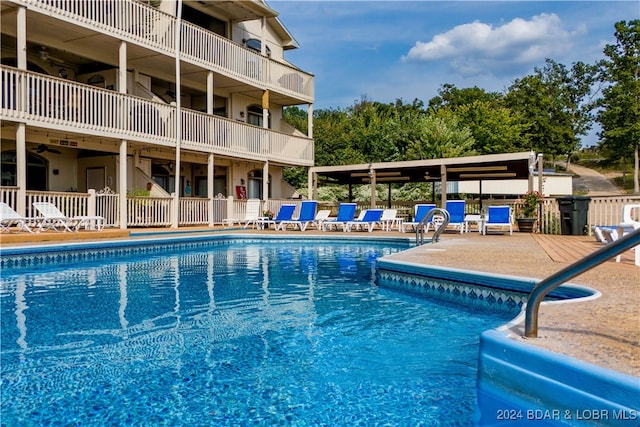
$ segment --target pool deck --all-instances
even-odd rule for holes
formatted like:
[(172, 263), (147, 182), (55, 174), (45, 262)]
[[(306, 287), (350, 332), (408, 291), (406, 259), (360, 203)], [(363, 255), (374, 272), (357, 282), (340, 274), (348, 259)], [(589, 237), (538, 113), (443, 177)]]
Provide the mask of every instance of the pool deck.
[[(547, 305), (543, 304), (540, 309), (538, 331), (538, 338), (523, 339), (524, 321), (510, 328), (511, 338), (625, 374), (640, 377), (640, 310), (638, 305), (640, 292), (640, 267), (634, 265), (633, 253), (627, 250), (620, 263), (610, 260), (571, 280), (571, 283), (591, 287), (602, 293), (601, 297), (587, 301)], [(592, 236), (554, 236), (513, 232), (512, 236), (500, 233), (483, 236), (474, 231), (465, 234), (446, 232), (438, 243), (420, 246), (389, 256), (393, 259), (414, 263), (541, 279), (560, 270), (581, 257), (602, 247)], [(111, 230), (100, 232), (59, 233), (51, 232), (36, 234), (17, 233), (0, 235), (0, 248), (26, 245), (64, 243), (107, 239), (112, 240), (141, 238), (136, 236), (145, 233), (155, 233), (157, 237), (176, 235), (177, 229)], [(309, 230), (304, 232), (290, 231), (285, 233), (302, 237), (307, 235), (375, 237), (402, 237), (414, 240), (415, 234), (381, 231), (344, 233), (340, 231), (322, 232)], [(223, 229), (219, 227), (208, 229), (194, 227), (179, 229), (180, 235), (214, 233), (284, 234), (271, 230)]]

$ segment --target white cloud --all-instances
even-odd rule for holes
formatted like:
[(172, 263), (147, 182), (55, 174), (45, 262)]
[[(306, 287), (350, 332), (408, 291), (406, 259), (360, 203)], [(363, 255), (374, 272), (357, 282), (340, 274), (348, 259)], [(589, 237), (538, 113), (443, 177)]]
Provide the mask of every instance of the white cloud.
[(437, 35), (427, 42), (418, 41), (402, 59), (406, 61), (420, 62), (447, 61), (449, 66), (463, 75), (469, 75), (483, 72), (496, 73), (518, 66), (538, 64), (546, 58), (553, 58), (570, 50), (576, 34), (584, 31), (583, 27), (573, 32), (564, 29), (560, 18), (555, 14), (539, 14), (528, 20), (516, 18), (509, 22), (497, 27), (477, 21), (457, 26), (446, 32)]

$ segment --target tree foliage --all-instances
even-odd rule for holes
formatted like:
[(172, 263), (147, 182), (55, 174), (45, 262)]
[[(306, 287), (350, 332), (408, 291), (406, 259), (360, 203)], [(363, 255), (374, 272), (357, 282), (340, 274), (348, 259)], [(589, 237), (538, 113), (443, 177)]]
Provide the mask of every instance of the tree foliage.
[(612, 158), (622, 158), (634, 156), (634, 193), (640, 193), (640, 188), (638, 180), (639, 170), (640, 118), (640, 20), (627, 21), (622, 21), (615, 24), (615, 35), (617, 42), (606, 46), (604, 50), (606, 58), (601, 64), (602, 68), (601, 80), (609, 85), (603, 89), (603, 98), (598, 116), (598, 120), (603, 128), (600, 135), (602, 139), (601, 146)]
[[(640, 20), (615, 24), (617, 42), (604, 48), (606, 59), (596, 66), (577, 62), (568, 67), (549, 59), (540, 67), (535, 67), (532, 73), (516, 79), (504, 93), (488, 92), (478, 87), (460, 88), (448, 83), (443, 84), (436, 97), (429, 100), (427, 108), (419, 98), (407, 104), (401, 100), (386, 104), (363, 98), (346, 109), (314, 110), (315, 164), (319, 166), (454, 157), (478, 154), (491, 154), (534, 150), (549, 156), (564, 155), (569, 161), (574, 152), (580, 148), (580, 137), (586, 135), (593, 125), (595, 107), (599, 108), (597, 118), (602, 127), (600, 148), (612, 158), (635, 158), (635, 191), (638, 192), (638, 146), (640, 142)], [(284, 109), (284, 119), (306, 135), (308, 125), (307, 112), (297, 107)], [(306, 187), (307, 174), (304, 168), (285, 169), (285, 178), (296, 187)], [(597, 99), (602, 92), (603, 100)]]
[(536, 67), (533, 74), (514, 81), (505, 97), (506, 106), (520, 114), (526, 127), (525, 136), (529, 141), (529, 149), (548, 154), (569, 156), (580, 147), (580, 135), (586, 135), (591, 126), (592, 119), (590, 113), (594, 106), (594, 85), (596, 73), (596, 67), (579, 62), (572, 65), (571, 69), (548, 58), (544, 67), (540, 68)]

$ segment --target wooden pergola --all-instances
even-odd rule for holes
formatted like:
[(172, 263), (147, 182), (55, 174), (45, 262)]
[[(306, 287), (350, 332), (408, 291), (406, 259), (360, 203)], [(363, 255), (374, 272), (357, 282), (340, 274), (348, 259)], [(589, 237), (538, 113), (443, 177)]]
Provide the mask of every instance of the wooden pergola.
[[(534, 166), (538, 161), (538, 174), (542, 173), (542, 155), (537, 155), (533, 152), (512, 153), (437, 159), (359, 164), (332, 166), (319, 166), (310, 168), (308, 174), (309, 198), (317, 198), (317, 189), (319, 184), (337, 184), (348, 185), (350, 189), (354, 185), (371, 184), (371, 204), (372, 208), (376, 206), (376, 193), (375, 186), (382, 183), (386, 184), (415, 182), (440, 182), (442, 190), (446, 188), (449, 181), (479, 181), (481, 186), (482, 181), (489, 180), (521, 179), (528, 180), (528, 188), (533, 190), (533, 174)], [(442, 194), (442, 204), (446, 203), (446, 190)]]

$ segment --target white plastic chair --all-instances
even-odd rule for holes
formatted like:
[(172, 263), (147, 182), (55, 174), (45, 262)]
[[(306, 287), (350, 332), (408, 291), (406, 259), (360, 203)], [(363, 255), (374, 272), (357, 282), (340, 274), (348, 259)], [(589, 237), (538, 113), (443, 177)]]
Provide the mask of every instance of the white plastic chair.
[(236, 218), (226, 218), (222, 220), (223, 226), (231, 226), (236, 223), (239, 225), (243, 225), (244, 223), (244, 228), (247, 228), (251, 223), (255, 227), (257, 227), (259, 218), (262, 216), (260, 211), (260, 207), (261, 203), (260, 199), (253, 198), (247, 200), (245, 204), (245, 215), (244, 219)]
[(33, 231), (26, 222), (34, 221), (34, 219), (24, 217), (20, 215), (12, 208), (4, 202), (0, 202), (0, 230), (10, 232), (10, 227), (15, 225), (19, 227), (19, 231), (26, 231), (33, 234)]
[(623, 206), (622, 221), (618, 226), (620, 228), (625, 231), (631, 231), (640, 228), (640, 221), (636, 220), (632, 214), (634, 210), (637, 210), (638, 212), (635, 217), (636, 218), (640, 218), (640, 204), (627, 204)]
[(78, 216), (68, 217), (63, 214), (56, 206), (49, 202), (34, 202), (32, 206), (39, 212), (42, 217), (38, 223), (38, 227), (40, 231), (48, 229), (53, 229), (57, 231), (77, 231), (83, 227), (86, 229), (90, 227), (102, 230), (104, 226), (104, 218), (100, 216)]
[(383, 231), (391, 231), (394, 227), (398, 227), (399, 230), (402, 222), (401, 218), (397, 218), (397, 209), (384, 209), (380, 221), (381, 226)]

